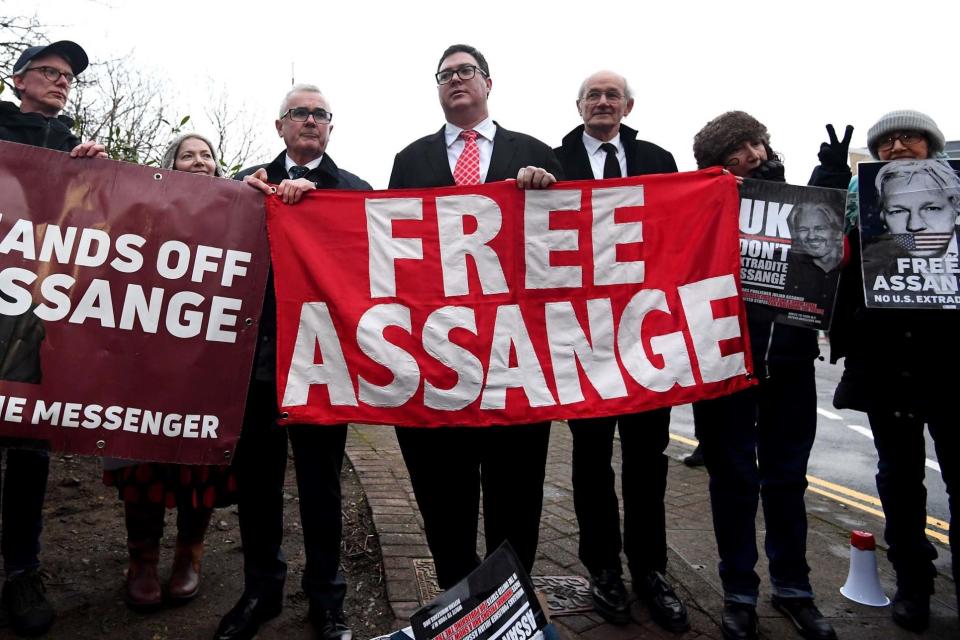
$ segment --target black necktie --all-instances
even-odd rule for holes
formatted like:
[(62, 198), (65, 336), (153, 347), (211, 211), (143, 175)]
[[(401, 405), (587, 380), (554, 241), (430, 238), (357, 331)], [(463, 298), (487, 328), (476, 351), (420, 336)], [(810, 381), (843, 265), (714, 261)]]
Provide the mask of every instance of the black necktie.
[(307, 166), (296, 165), (291, 167), (288, 171), (288, 173), (291, 179), (298, 179), (306, 175), (310, 170)]
[(607, 153), (604, 166), (603, 178), (617, 178), (622, 177), (621, 167), (617, 155), (617, 148), (612, 144), (608, 142), (600, 144), (600, 148)]

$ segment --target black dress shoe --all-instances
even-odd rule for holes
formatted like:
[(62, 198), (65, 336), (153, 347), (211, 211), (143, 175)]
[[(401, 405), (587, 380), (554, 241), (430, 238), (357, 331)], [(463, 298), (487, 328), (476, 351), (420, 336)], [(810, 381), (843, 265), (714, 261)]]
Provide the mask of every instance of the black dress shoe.
[(214, 640), (250, 640), (255, 636), (263, 623), (279, 615), (282, 609), (282, 592), (263, 594), (244, 591), (239, 601), (222, 619), (214, 636)]
[(655, 622), (666, 630), (674, 632), (684, 632), (690, 627), (686, 608), (662, 573), (656, 571), (652, 571), (643, 576), (635, 577), (633, 583), (634, 589), (640, 597), (647, 605)]
[(893, 600), (892, 609), (892, 618), (897, 625), (905, 629), (916, 632), (922, 632), (929, 626), (930, 598), (928, 594), (903, 592), (898, 590)]
[(705, 464), (700, 444), (697, 445), (693, 452), (683, 459), (684, 464), (689, 467), (696, 467), (703, 466)]
[(773, 607), (787, 617), (797, 629), (801, 636), (808, 640), (836, 640), (837, 636), (833, 628), (814, 604), (813, 598), (780, 598), (775, 595), (772, 599)]
[(308, 615), (315, 633), (315, 637), (319, 640), (352, 640), (353, 636), (352, 631), (348, 628), (343, 611), (339, 609), (330, 611), (312, 607), (311, 608)]
[(590, 589), (596, 611), (607, 621), (614, 624), (624, 625), (630, 621), (628, 597), (625, 586), (620, 575), (614, 571), (604, 570), (598, 574), (592, 575), (590, 579), (591, 584)]
[(726, 602), (721, 617), (721, 630), (724, 640), (756, 640), (758, 636), (758, 619), (755, 606), (747, 604)]

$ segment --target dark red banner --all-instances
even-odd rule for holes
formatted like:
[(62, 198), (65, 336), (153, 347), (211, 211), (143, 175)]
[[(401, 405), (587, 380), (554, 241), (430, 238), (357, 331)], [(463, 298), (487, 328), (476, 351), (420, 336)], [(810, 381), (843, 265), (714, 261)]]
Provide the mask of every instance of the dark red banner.
[(65, 153), (0, 142), (0, 435), (9, 446), (21, 445), (6, 438), (27, 439), (55, 450), (133, 459), (221, 464), (229, 462), (240, 431), (268, 268), (262, 197), (249, 187), (233, 181), (99, 159), (72, 159)]
[(611, 180), (561, 183), (543, 191), (521, 191), (511, 181), (464, 188), (418, 189), (377, 192), (316, 191), (298, 205), (286, 206), (274, 196), (266, 202), (278, 305), (278, 397), (288, 422), (329, 423), (349, 421), (417, 426), (506, 424), (634, 412), (731, 393), (752, 383), (744, 310), (739, 293), (738, 196), (734, 178), (716, 169), (692, 173)]

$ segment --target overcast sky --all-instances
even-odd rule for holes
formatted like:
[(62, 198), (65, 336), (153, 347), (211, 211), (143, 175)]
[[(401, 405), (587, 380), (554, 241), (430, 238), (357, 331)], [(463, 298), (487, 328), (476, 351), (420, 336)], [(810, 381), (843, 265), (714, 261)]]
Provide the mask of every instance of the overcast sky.
[(137, 67), (165, 78), (176, 113), (192, 114), (199, 127), (207, 97), (225, 85), (233, 102), (263, 121), (263, 162), (283, 149), (273, 126), (278, 104), (291, 82), (291, 63), (296, 81), (318, 84), (331, 102), (335, 125), (328, 151), (338, 164), (385, 189), (395, 153), (413, 140), (439, 129), (443, 121), (433, 77), (440, 53), (452, 42), (466, 42), (479, 48), (488, 59), (493, 77), (490, 113), (503, 127), (529, 133), (554, 147), (580, 121), (574, 104), (582, 78), (605, 67), (626, 75), (637, 95), (636, 107), (624, 122), (674, 154), (681, 170), (695, 170), (691, 138), (710, 119), (728, 109), (746, 110), (768, 126), (773, 148), (784, 155), (789, 182), (806, 183), (828, 123), (856, 126), (852, 146), (865, 146), (867, 129), (883, 112), (903, 108), (919, 109), (934, 117), (949, 140), (960, 137), (953, 34), (960, 21), (960, 3), (913, 0), (909, 2), (659, 2), (652, 8), (637, 0), (605, 2), (481, 2), (475, 14), (453, 2), (279, 1), (60, 1), (6, 1), (1, 5), (5, 13), (36, 14), (54, 39), (75, 39), (95, 61), (133, 53)]

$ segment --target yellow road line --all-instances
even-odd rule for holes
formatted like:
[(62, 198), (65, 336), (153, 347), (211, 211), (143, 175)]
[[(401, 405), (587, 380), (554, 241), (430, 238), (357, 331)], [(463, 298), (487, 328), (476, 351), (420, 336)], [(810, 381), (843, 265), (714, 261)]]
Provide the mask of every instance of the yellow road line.
[[(884, 520), (884, 515), (882, 511), (871, 508), (843, 497), (818, 488), (812, 485), (809, 490), (839, 502), (874, 515)], [(943, 534), (926, 528), (925, 532), (928, 536), (944, 544), (949, 544), (949, 540), (947, 536)]]
[(882, 506), (879, 498), (866, 494), (860, 492), (810, 475), (806, 475), (809, 483), (818, 485), (824, 488), (873, 505)]
[[(809, 490), (883, 519), (885, 519), (883, 511), (866, 505), (882, 506), (881, 501), (876, 496), (872, 496), (841, 485), (808, 475), (807, 480), (810, 485)], [(949, 531), (949, 523), (927, 515), (927, 525), (945, 531)], [(678, 442), (692, 446), (697, 446), (697, 440), (671, 433), (670, 438)], [(948, 538), (941, 533), (927, 529), (926, 531), (929, 536), (945, 544), (949, 542)]]
[(689, 438), (672, 433), (670, 433), (670, 438), (681, 443), (691, 446), (695, 447), (698, 445), (698, 441), (694, 439)]
[[(814, 484), (847, 496), (878, 506), (882, 506), (879, 498), (866, 494), (857, 491), (813, 476), (808, 475), (807, 479), (809, 483)], [(949, 530), (949, 523), (931, 516), (927, 516), (927, 522), (930, 526), (947, 531)]]

